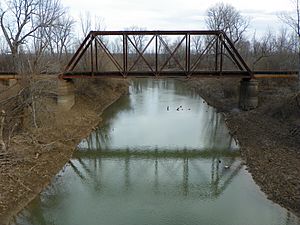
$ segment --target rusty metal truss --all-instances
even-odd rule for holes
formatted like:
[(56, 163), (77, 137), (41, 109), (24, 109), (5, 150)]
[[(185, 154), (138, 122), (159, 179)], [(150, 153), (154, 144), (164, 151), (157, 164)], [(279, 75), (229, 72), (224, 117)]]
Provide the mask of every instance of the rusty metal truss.
[[(121, 77), (133, 76), (137, 77), (142, 76), (169, 77), (186, 76), (186, 77), (199, 76), (236, 76), (248, 78), (252, 78), (254, 75), (227, 35), (222, 31), (193, 31), (91, 31), (86, 37), (68, 63), (62, 75), (62, 78), (87, 77), (116, 76), (123, 76)], [(112, 40), (118, 41), (117, 50), (111, 48)], [(197, 38), (201, 43), (201, 47), (197, 48), (194, 43)], [(168, 44), (168, 40), (173, 40), (172, 45)], [(83, 67), (81, 61), (85, 62)]]

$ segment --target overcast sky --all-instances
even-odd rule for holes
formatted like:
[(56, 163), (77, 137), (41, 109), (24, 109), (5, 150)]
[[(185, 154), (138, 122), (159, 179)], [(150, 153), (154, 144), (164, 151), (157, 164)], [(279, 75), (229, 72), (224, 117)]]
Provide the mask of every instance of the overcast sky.
[[(145, 28), (149, 30), (170, 30), (178, 29), (182, 30), (191, 29), (206, 29), (204, 20), (207, 9), (220, 1), (216, 0), (130, 0), (62, 0), (63, 4), (68, 7), (75, 20), (78, 20), (80, 14), (84, 15), (87, 12), (104, 20), (106, 30), (123, 30), (127, 27), (134, 26)], [(251, 24), (248, 33), (252, 34), (256, 31), (258, 35), (265, 33), (268, 29), (279, 30), (283, 25), (277, 16), (279, 12), (286, 11), (293, 12), (293, 0), (225, 0), (224, 3), (229, 3), (237, 9), (243, 15), (251, 18)]]

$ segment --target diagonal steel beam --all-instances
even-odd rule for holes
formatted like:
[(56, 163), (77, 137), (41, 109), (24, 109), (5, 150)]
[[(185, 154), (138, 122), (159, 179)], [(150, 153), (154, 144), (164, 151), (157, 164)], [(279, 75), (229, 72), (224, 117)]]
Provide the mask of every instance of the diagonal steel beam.
[(147, 49), (153, 40), (154, 40), (155, 36), (154, 34), (152, 37), (145, 47), (142, 51), (142, 52), (139, 51), (136, 46), (135, 46), (130, 38), (131, 37), (128, 37), (130, 42), (134, 45), (135, 48), (139, 55), (137, 59), (135, 60), (133, 64), (130, 68), (129, 71), (131, 71), (137, 63), (141, 57), (143, 59), (153, 73), (154, 73), (154, 72), (151, 65), (148, 62), (144, 57), (143, 55), (144, 53)]
[(105, 53), (110, 59), (117, 68), (119, 71), (119, 72), (123, 73), (123, 71), (122, 67), (114, 57), (112, 54), (103, 42), (102, 40), (97, 37), (96, 40), (100, 46), (104, 51)]
[(225, 39), (228, 43), (230, 47), (234, 53), (236, 55), (243, 66), (249, 74), (253, 77), (253, 74), (251, 70), (248, 66), (246, 62), (245, 62), (243, 58), (239, 53), (235, 47), (234, 45), (224, 31), (223, 33), (222, 31), (222, 34)]
[(170, 56), (163, 65), (160, 69), (160, 73), (161, 73), (170, 60), (173, 58), (178, 65), (181, 69), (182, 70), (184, 71), (185, 70), (183, 66), (180, 63), (176, 57), (174, 56), (177, 51), (185, 39), (186, 37), (185, 35), (176, 47), (173, 52), (172, 52), (168, 46), (162, 38), (163, 37), (159, 36), (160, 39), (163, 44), (169, 53), (170, 54), (171, 54)]
[(91, 40), (95, 37), (91, 35), (91, 31), (86, 37), (79, 47), (78, 49), (70, 60), (66, 67), (64, 71), (68, 72), (74, 69), (78, 62), (81, 58), (91, 43)]
[(213, 38), (202, 52), (199, 56), (196, 61), (191, 68), (191, 71), (194, 72), (195, 72), (196, 69), (198, 65), (201, 61), (203, 56), (204, 55), (212, 48), (215, 43), (217, 39), (218, 38)]
[(72, 63), (69, 64), (71, 65), (67, 67), (65, 71), (68, 72), (74, 70), (74, 69), (84, 54), (85, 53), (92, 43), (95, 37), (92, 36), (86, 45), (77, 52), (76, 57), (74, 57), (74, 59)]
[(240, 70), (244, 70), (243, 66), (241, 65), (239, 61), (235, 56), (233, 52), (231, 50), (227, 45), (226, 42), (224, 42), (221, 38), (221, 41), (223, 45), (227, 51), (230, 55), (232, 59), (238, 67)]

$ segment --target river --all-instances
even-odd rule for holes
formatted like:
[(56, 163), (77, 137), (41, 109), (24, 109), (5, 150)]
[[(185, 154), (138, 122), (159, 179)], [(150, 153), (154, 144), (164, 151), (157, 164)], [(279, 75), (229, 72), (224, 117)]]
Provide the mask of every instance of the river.
[(102, 124), (86, 139), (80, 143), (72, 159), (54, 179), (52, 183), (25, 209), (15, 218), (15, 224), (34, 225), (145, 225), (197, 225), (296, 225), (300, 223), (298, 218), (283, 208), (267, 199), (253, 180), (239, 156), (239, 146), (237, 141), (232, 138), (226, 126), (223, 116), (205, 102), (202, 98), (178, 81), (170, 79), (163, 80), (139, 79), (131, 83), (129, 94), (121, 98), (104, 112)]

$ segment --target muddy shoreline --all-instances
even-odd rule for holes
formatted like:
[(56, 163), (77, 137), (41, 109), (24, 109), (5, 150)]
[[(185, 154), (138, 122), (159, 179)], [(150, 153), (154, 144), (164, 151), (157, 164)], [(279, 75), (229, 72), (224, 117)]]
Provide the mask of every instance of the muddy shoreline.
[[(90, 133), (101, 121), (101, 116), (102, 112), (120, 97), (128, 92), (128, 83), (122, 79), (105, 80), (91, 87), (88, 83), (81, 85), (76, 91), (76, 103), (69, 112), (60, 112), (56, 105), (56, 100), (47, 99), (48, 104), (52, 105), (52, 111), (40, 116), (47, 117), (44, 123), (37, 129), (25, 129), (14, 137), (8, 152), (0, 154), (0, 225), (5, 225), (9, 223), (15, 215), (19, 212), (47, 186), (53, 178), (64, 166), (70, 159), (77, 145), (83, 138), (87, 137)], [(86, 86), (90, 86), (84, 95), (81, 89), (86, 90)]]
[(225, 115), (226, 122), (232, 134), (239, 142), (241, 149), (241, 154), (247, 165), (249, 171), (252, 175), (255, 181), (268, 198), (291, 211), (298, 216), (300, 216), (300, 124), (300, 95), (296, 90), (297, 81), (293, 80), (259, 81), (259, 108), (247, 112), (239, 110), (238, 105), (238, 91), (239, 81), (232, 79), (192, 79), (184, 82), (189, 87), (197, 91), (207, 102)]

